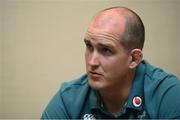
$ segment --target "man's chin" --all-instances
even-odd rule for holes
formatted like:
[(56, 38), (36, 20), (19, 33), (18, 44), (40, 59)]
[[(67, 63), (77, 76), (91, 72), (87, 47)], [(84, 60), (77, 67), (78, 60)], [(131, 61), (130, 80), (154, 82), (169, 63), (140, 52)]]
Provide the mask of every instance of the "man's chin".
[(88, 82), (89, 86), (94, 89), (97, 90), (103, 89), (104, 87), (103, 88), (103, 83), (102, 83), (99, 81), (95, 81), (91, 79), (89, 79)]

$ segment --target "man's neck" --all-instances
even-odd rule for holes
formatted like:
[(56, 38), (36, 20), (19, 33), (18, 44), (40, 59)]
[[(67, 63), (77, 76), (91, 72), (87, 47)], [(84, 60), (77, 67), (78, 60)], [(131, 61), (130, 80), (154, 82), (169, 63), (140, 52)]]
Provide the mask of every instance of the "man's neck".
[(99, 91), (101, 96), (102, 101), (105, 106), (107, 110), (113, 114), (118, 112), (123, 106), (127, 101), (128, 99), (129, 94), (131, 89), (132, 83), (133, 80), (135, 75), (135, 71), (133, 72), (132, 73), (132, 74), (128, 76), (126, 80), (122, 80), (124, 81), (123, 84), (115, 86), (114, 85), (111, 89), (105, 90), (101, 90)]

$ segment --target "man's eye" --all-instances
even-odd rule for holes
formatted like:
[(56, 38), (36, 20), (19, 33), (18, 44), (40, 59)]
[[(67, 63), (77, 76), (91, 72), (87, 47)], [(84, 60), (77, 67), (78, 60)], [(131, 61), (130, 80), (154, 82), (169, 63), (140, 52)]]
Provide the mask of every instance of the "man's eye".
[(90, 43), (86, 43), (86, 48), (90, 50), (94, 49), (93, 48), (93, 47)]
[(101, 48), (101, 50), (100, 50), (102, 54), (106, 55), (110, 55), (114, 53), (108, 48)]

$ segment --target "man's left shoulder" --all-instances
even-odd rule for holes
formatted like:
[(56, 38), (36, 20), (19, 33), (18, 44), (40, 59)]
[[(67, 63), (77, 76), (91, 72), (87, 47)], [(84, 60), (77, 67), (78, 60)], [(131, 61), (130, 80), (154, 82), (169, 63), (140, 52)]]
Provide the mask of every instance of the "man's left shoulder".
[[(146, 61), (143, 61), (146, 67), (145, 74), (145, 79), (144, 77), (145, 81), (144, 80), (145, 84), (145, 87), (151, 87), (155, 89), (157, 90), (162, 89), (169, 89), (169, 87), (171, 87), (175, 85), (179, 85), (180, 83), (180, 79), (176, 76), (167, 72), (160, 68), (156, 67), (153, 66)], [(157, 87), (160, 89), (156, 89)]]
[(170, 74), (159, 68), (154, 67), (150, 65), (148, 65), (148, 70), (146, 71), (144, 91), (146, 92), (144, 94), (146, 102), (146, 107), (149, 111), (151, 116), (154, 118), (179, 118), (180, 116), (180, 82), (179, 78), (172, 74)]
[(162, 97), (170, 91), (175, 90), (174, 93), (180, 93), (180, 79), (176, 76), (172, 74), (168, 73), (162, 69), (152, 66), (149, 64), (146, 70), (145, 75), (146, 73), (145, 77), (144, 86), (146, 90), (150, 90), (152, 93), (150, 94), (154, 94), (154, 96), (158, 95), (158, 98)]
[(180, 81), (178, 80), (171, 79), (169, 79), (173, 81), (174, 80), (174, 84), (173, 84), (167, 88), (165, 92), (164, 90), (164, 93), (161, 99), (161, 102), (159, 108), (159, 117), (162, 118), (180, 118)]

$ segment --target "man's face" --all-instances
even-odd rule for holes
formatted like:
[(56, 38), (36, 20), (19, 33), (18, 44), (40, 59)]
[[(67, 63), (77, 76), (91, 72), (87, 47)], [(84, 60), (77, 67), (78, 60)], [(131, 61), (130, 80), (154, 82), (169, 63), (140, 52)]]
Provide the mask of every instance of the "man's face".
[(129, 56), (122, 46), (121, 45), (119, 41), (120, 32), (123, 32), (123, 28), (120, 30), (115, 28), (118, 28), (116, 27), (112, 27), (112, 24), (108, 25), (105, 22), (105, 25), (101, 25), (104, 27), (93, 25), (95, 24), (90, 24), (90, 26), (84, 39), (86, 46), (85, 58), (86, 62), (86, 69), (88, 76), (88, 81), (90, 86), (98, 90), (102, 89), (111, 88), (124, 84), (123, 83), (127, 76), (128, 78), (129, 64)]

